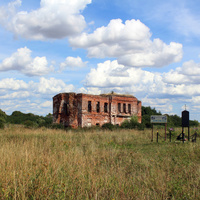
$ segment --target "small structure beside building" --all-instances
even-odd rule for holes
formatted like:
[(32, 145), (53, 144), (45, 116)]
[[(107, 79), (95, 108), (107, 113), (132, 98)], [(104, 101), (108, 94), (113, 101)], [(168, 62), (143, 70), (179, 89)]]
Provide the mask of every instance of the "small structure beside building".
[(106, 123), (111, 123), (115, 125), (120, 125), (124, 120), (129, 119), (134, 115), (138, 117), (138, 122), (142, 123), (141, 122), (141, 102), (135, 97), (131, 95), (124, 95), (113, 93), (97, 95), (86, 94), (80, 93), (79, 94), (73, 93), (60, 93), (53, 97), (53, 123), (62, 123), (64, 126), (69, 127), (77, 128), (78, 127), (86, 127), (98, 125), (101, 126)]

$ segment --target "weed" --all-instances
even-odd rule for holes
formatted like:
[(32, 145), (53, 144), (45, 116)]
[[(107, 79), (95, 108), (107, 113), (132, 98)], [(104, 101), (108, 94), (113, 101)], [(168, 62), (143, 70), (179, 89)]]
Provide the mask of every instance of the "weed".
[(169, 141), (151, 142), (151, 130), (134, 130), (112, 129), (112, 131), (95, 129), (81, 130), (70, 130), (39, 128), (41, 129), (30, 129), (10, 126), (1, 131), (0, 138), (0, 199), (200, 199), (200, 146), (198, 137), (196, 143), (185, 142), (185, 144), (175, 142), (176, 135), (181, 131), (172, 132), (174, 133), (171, 144)]

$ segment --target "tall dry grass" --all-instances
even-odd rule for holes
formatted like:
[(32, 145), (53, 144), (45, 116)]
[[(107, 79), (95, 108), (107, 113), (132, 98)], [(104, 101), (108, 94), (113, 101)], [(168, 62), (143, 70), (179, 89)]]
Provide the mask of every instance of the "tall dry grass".
[(44, 128), (32, 130), (14, 126), (0, 131), (0, 199), (141, 199), (200, 199), (200, 143), (198, 138), (197, 143), (192, 143), (186, 142), (185, 144), (172, 142), (151, 142), (151, 130), (140, 131), (130, 130), (102, 131), (104, 130), (76, 131), (49, 130)]

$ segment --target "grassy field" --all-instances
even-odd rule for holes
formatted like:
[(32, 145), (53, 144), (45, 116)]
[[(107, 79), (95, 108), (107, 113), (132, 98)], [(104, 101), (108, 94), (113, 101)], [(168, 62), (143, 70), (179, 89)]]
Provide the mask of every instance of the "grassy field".
[(120, 199), (134, 199), (138, 200), (149, 199), (178, 199), (182, 200), (191, 199), (193, 200), (200, 199), (200, 138), (198, 138), (196, 143), (187, 142), (183, 143), (172, 142), (164, 142), (162, 138), (159, 143), (151, 142), (151, 130), (140, 131), (134, 130), (125, 130), (107, 131), (99, 130), (77, 131), (50, 130), (44, 128), (32, 130), (13, 126), (0, 131), (0, 199), (101, 199)]

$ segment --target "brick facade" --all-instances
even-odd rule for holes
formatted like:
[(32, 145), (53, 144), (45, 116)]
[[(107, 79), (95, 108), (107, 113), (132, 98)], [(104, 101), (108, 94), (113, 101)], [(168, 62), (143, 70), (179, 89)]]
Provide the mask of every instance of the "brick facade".
[(122, 95), (113, 93), (109, 94), (95, 95), (86, 94), (78, 93), (80, 94), (72, 93), (61, 93), (53, 97), (53, 119), (54, 123), (61, 123), (65, 126), (75, 127), (85, 127), (89, 126), (98, 125), (102, 126), (105, 123), (109, 123), (116, 124), (120, 125), (125, 119), (129, 119), (132, 115), (136, 115), (138, 118), (138, 120), (141, 124), (141, 101), (138, 101), (134, 96), (128, 95)]

